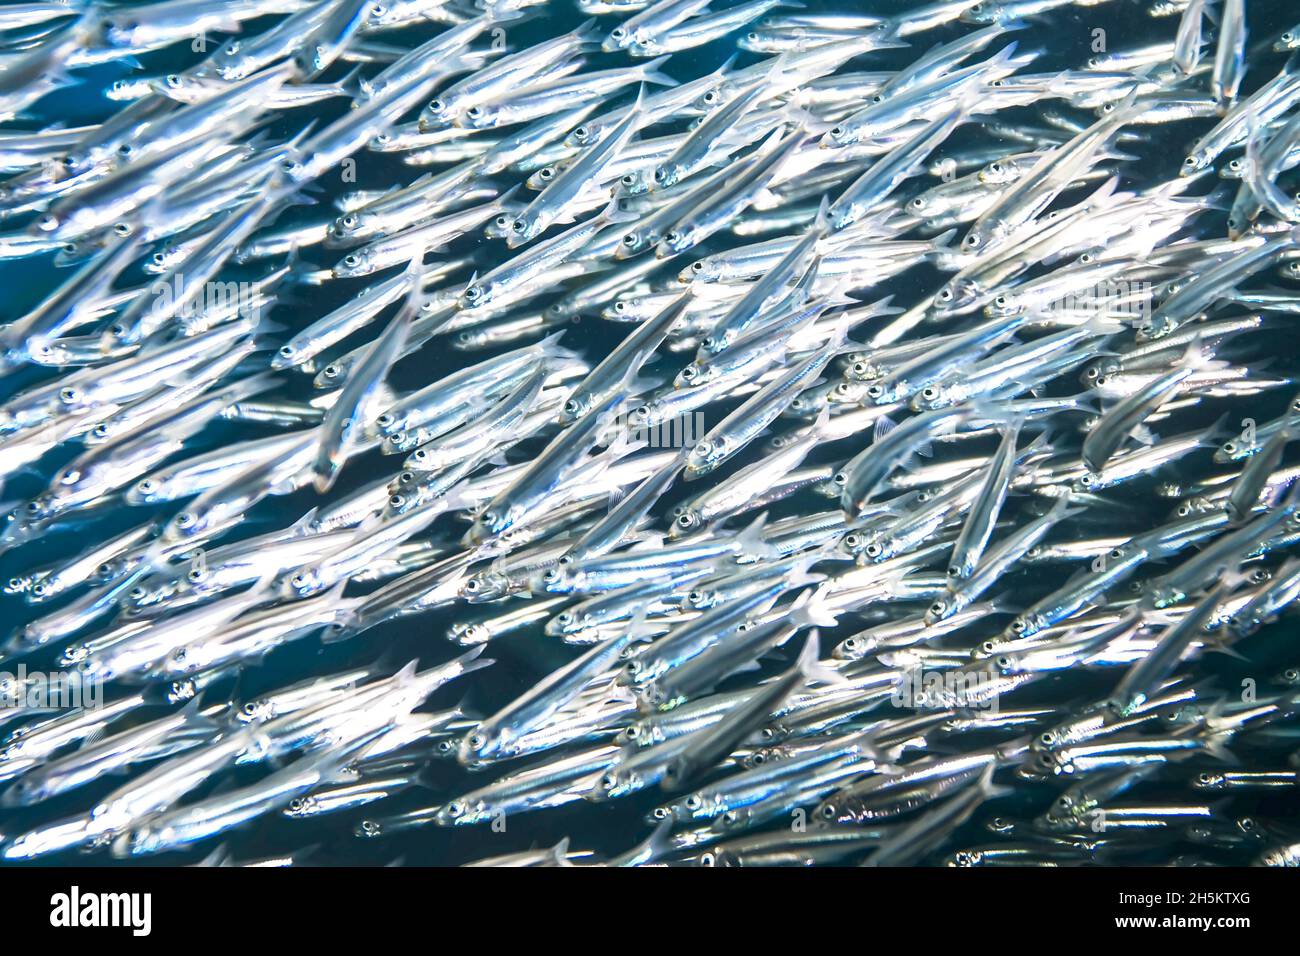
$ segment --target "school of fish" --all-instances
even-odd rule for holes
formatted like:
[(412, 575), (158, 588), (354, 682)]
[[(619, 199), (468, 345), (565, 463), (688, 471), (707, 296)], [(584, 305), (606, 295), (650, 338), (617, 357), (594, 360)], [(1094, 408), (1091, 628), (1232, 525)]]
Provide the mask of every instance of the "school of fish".
[[(399, 858), (412, 835), (475, 826), (494, 853), (419, 861), (489, 865), (1300, 865), (1300, 654), (1286, 617), (1300, 594), (1300, 410), (1292, 326), (1300, 313), (1300, 27), (1271, 22), (1283, 5), (1229, 0), (955, 0), (829, 9), (780, 0), (170, 0), (141, 4), (38, 0), (0, 6), (0, 267), (37, 288), (9, 288), (0, 322), (0, 558), (7, 568), (0, 623), (0, 861), (138, 860), (211, 865), (345, 861), (360, 847)], [(31, 693), (57, 673), (103, 691), (94, 705), (58, 706)], [(101, 118), (72, 127), (46, 107), (74, 86), (93, 96)], [(1120, 5), (1148, 26), (1140, 44), (1088, 20)], [(293, 834), (303, 820), (337, 822), (327, 847)], [(416, 655), (389, 646), (425, 618)]]

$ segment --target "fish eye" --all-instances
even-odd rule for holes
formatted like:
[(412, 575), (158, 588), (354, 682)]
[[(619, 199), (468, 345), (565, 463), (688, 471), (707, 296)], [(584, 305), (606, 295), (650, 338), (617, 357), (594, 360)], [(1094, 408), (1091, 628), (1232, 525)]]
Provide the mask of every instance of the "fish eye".
[(131, 224), (119, 222), (112, 227), (115, 234), (121, 237), (125, 237), (130, 235), (132, 231)]
[(1188, 156), (1183, 163), (1184, 168), (1194, 168), (1196, 165), (1196, 160), (1193, 156)]
[(610, 34), (613, 39), (619, 40), (624, 39), (627, 35), (626, 30), (622, 27), (617, 27)]
[(573, 132), (574, 136), (580, 139), (585, 139), (588, 137), (589, 133), (585, 126), (576, 127)]
[(563, 409), (566, 414), (572, 415), (576, 415), (580, 412), (581, 408), (578, 402), (574, 399), (567, 399), (563, 405)]
[[(662, 167), (655, 169), (653, 176), (656, 182), (662, 183), (667, 179), (667, 173)], [(630, 179), (632, 177), (626, 177)]]
[(939, 292), (938, 297), (940, 301), (947, 302), (953, 298), (953, 294), (950, 289), (944, 288)]
[(434, 112), (441, 112), (445, 109), (445, 105), (441, 99), (435, 98), (428, 103), (428, 109)]
[(175, 517), (176, 525), (181, 528), (186, 528), (190, 527), (195, 523), (196, 519), (194, 514), (189, 512), (182, 512)]
[(354, 254), (350, 254), (344, 258), (344, 264), (348, 266), (355, 267), (359, 262), (358, 256)]
[(1117, 548), (1112, 550), (1109, 554), (1110, 559), (1117, 560), (1123, 557), (1123, 553), (1122, 550)]
[(342, 217), (341, 223), (344, 228), (353, 229), (357, 224), (357, 216), (349, 214)]
[(843, 128), (839, 126), (834, 126), (830, 131), (830, 136), (837, 138), (843, 136)]
[(404, 495), (398, 494), (394, 494), (388, 498), (389, 504), (392, 508), (400, 508), (404, 505), (406, 500)]
[(513, 231), (517, 233), (521, 233), (525, 231), (527, 227), (527, 223), (522, 219), (517, 219), (513, 222), (512, 227)]

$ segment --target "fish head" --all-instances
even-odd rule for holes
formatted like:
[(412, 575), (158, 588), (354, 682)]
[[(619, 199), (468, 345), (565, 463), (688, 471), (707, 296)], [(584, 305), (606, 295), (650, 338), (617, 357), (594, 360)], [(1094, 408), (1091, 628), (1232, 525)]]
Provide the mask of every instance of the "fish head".
[(456, 760), (462, 767), (471, 768), (482, 766), (488, 761), (502, 757), (505, 739), (500, 733), (490, 733), (481, 727), (464, 735), (456, 744)]
[(506, 111), (498, 107), (481, 104), (476, 104), (465, 109), (456, 120), (456, 125), (464, 128), (483, 129), (506, 122), (504, 115)]
[(968, 279), (956, 277), (943, 286), (936, 294), (933, 300), (933, 306), (940, 314), (972, 306), (978, 301), (979, 289), (975, 283)]
[(839, 643), (832, 651), (832, 658), (838, 660), (858, 660), (865, 656), (871, 649), (871, 643), (867, 638), (859, 636), (853, 636)]
[(953, 594), (944, 594), (935, 598), (925, 612), (923, 616), (924, 623), (928, 626), (932, 626), (945, 620), (957, 611), (957, 602)]
[(1002, 10), (1000, 6), (992, 3), (978, 2), (964, 10), (959, 16), (959, 21), (970, 24), (987, 25), (996, 22), (1006, 16), (1006, 12)]
[(640, 775), (633, 767), (611, 767), (587, 781), (585, 787), (581, 787), (583, 798), (591, 802), (603, 802), (625, 796), (643, 788), (644, 783)]
[(261, 699), (245, 702), (236, 713), (236, 720), (244, 724), (265, 722), (276, 716), (276, 707), (270, 699)]
[(1007, 627), (1007, 639), (1013, 640), (1032, 636), (1047, 626), (1047, 622), (1039, 613), (1027, 613), (1016, 616)]
[(452, 626), (452, 639), (457, 643), (463, 646), (470, 646), (484, 643), (491, 638), (491, 631), (478, 621), (467, 624), (456, 624)]
[(695, 236), (696, 230), (689, 225), (684, 224), (670, 230), (661, 237), (656, 245), (655, 252), (656, 257), (662, 259), (670, 258), (687, 250), (696, 244)]
[(283, 811), (284, 816), (297, 819), (313, 816), (320, 812), (321, 808), (319, 802), (314, 796), (308, 795), (300, 797), (295, 797)]
[(1179, 175), (1185, 177), (1191, 176), (1198, 173), (1210, 165), (1210, 158), (1203, 152), (1197, 152), (1188, 155), (1184, 160), (1179, 170)]
[(363, 212), (355, 210), (338, 217), (330, 227), (330, 234), (333, 239), (341, 241), (348, 239), (369, 224), (369, 219)]
[(950, 406), (960, 401), (962, 396), (961, 382), (948, 383), (933, 383), (925, 386), (913, 395), (908, 404), (915, 412), (931, 411)]
[(685, 470), (688, 476), (700, 476), (711, 472), (728, 457), (731, 451), (731, 443), (726, 437), (712, 438), (705, 437), (693, 447), (688, 455)]
[(420, 131), (425, 132), (447, 126), (456, 118), (457, 112), (456, 104), (443, 97), (435, 97), (422, 109), (418, 122)]
[(578, 576), (569, 568), (556, 565), (533, 575), (529, 580), (528, 587), (535, 592), (562, 594), (572, 593), (576, 589), (579, 582)]
[(484, 571), (471, 576), (460, 585), (459, 596), (471, 603), (479, 603), (498, 599), (508, 595), (510, 587), (509, 579), (505, 575), (491, 571)]
[(281, 596), (287, 599), (308, 597), (326, 590), (326, 585), (315, 568), (303, 567), (282, 579), (278, 589)]
[(960, 247), (962, 252), (970, 253), (979, 252), (989, 245), (990, 237), (981, 230), (973, 226), (967, 233), (963, 239)]
[(718, 262), (714, 259), (706, 258), (694, 262), (678, 272), (678, 279), (685, 283), (710, 283), (722, 281), (722, 270)]
[(614, 253), (615, 258), (620, 261), (637, 255), (653, 245), (653, 237), (649, 231), (640, 229), (634, 229), (624, 234)]
[(375, 271), (375, 266), (368, 251), (364, 248), (359, 248), (349, 253), (339, 260), (332, 268), (333, 275), (337, 278), (352, 278), (365, 276), (371, 274)]
[[(653, 174), (646, 170), (638, 170), (627, 173), (620, 177), (618, 185), (618, 194), (622, 197), (627, 197), (645, 194), (655, 188), (660, 188), (659, 184), (655, 182)], [(620, 204), (620, 209), (627, 210)]]
[(703, 517), (698, 509), (685, 506), (680, 506), (676, 511), (669, 529), (668, 536), (670, 540), (678, 540), (698, 531), (704, 527)]
[(638, 41), (633, 31), (629, 31), (624, 24), (612, 29), (601, 45), (602, 52), (611, 53), (629, 48)]
[(697, 361), (691, 363), (683, 368), (674, 379), (674, 385), (679, 388), (699, 386), (711, 380), (714, 376), (714, 369), (710, 366), (704, 365)]
[(487, 305), (492, 299), (491, 287), (484, 283), (480, 283), (475, 280), (470, 283), (460, 294), (457, 300), (460, 309), (470, 309), (477, 308)]
[(580, 615), (571, 610), (564, 610), (548, 620), (544, 628), (546, 634), (557, 637), (578, 632), (590, 626), (592, 622), (589, 615)]
[(176, 514), (164, 527), (161, 537), (162, 543), (173, 544), (193, 540), (207, 529), (209, 523), (206, 517), (198, 512), (186, 509)]
[(516, 248), (534, 239), (545, 230), (546, 224), (541, 216), (521, 214), (512, 220), (506, 238), (507, 246), (512, 249)]
[(886, 405), (900, 401), (906, 396), (908, 389), (906, 382), (899, 380), (891, 381), (879, 380), (866, 385), (863, 396), (861, 400), (864, 405)]
[(819, 149), (839, 149), (854, 145), (859, 139), (859, 132), (854, 127), (842, 124), (837, 124), (825, 132), (818, 142)]
[(888, 534), (884, 532), (877, 532), (870, 535), (857, 557), (859, 564), (877, 563), (887, 560), (893, 556), (896, 549)]
[(654, 170), (652, 175), (654, 188), (659, 189), (670, 187), (679, 182), (685, 171), (679, 163), (668, 162), (657, 166)]
[(445, 827), (470, 825), (488, 820), (493, 814), (491, 808), (481, 801), (473, 803), (465, 800), (454, 799), (438, 809), (434, 816), (434, 821), (437, 825)]

